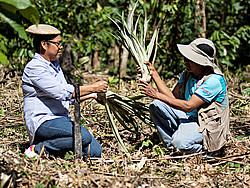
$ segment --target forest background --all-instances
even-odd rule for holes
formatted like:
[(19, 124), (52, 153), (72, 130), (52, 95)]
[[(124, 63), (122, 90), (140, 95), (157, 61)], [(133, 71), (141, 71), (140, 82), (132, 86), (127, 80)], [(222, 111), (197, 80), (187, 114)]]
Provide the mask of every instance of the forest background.
[[(31, 36), (26, 34), (24, 29), (33, 24), (43, 23), (52, 25), (59, 29), (62, 33), (63, 42), (65, 48), (69, 44), (73, 62), (74, 65), (84, 71), (101, 71), (106, 70), (107, 74), (123, 77), (127, 75), (133, 77), (136, 73), (135, 63), (132, 58), (124, 53), (122, 46), (115, 39), (112, 35), (118, 30), (106, 16), (119, 19), (118, 13), (124, 12), (126, 16), (132, 8), (134, 2), (132, 0), (128, 1), (108, 0), (100, 1), (92, 0), (88, 1), (74, 0), (53, 0), (31, 1), (27, 0), (17, 1), (0, 0), (0, 15), (1, 19), (0, 26), (0, 36), (1, 40), (0, 53), (0, 62), (4, 64), (9, 70), (18, 70), (22, 71), (26, 63), (34, 56), (33, 47)], [(177, 49), (176, 43), (188, 43), (198, 37), (205, 37), (211, 40), (215, 43), (217, 50), (217, 62), (226, 74), (230, 71), (238, 72), (249, 64), (250, 22), (249, 6), (250, 2), (242, 0), (216, 0), (206, 1), (200, 0), (194, 1), (190, 0), (186, 1), (174, 0), (167, 1), (155, 0), (146, 1), (140, 0), (135, 13), (136, 16), (142, 14), (141, 18), (138, 22), (143, 22), (145, 11), (149, 20), (147, 37), (149, 41), (155, 29), (159, 29), (157, 56), (155, 64), (158, 71), (163, 78), (169, 78), (179, 75), (182, 71), (184, 67), (184, 61)]]
[[(249, 150), (249, 99), (249, 67), (250, 19), (249, 9), (250, 1), (242, 0), (149, 0), (138, 0), (135, 16), (141, 15), (139, 23), (143, 24), (145, 11), (149, 20), (148, 24), (147, 41), (151, 39), (153, 32), (157, 27), (159, 31), (155, 61), (155, 67), (168, 86), (172, 87), (177, 80), (184, 67), (184, 61), (176, 46), (179, 43), (189, 43), (197, 37), (206, 37), (214, 42), (217, 50), (216, 62), (223, 71), (225, 76), (228, 81), (230, 106), (230, 129), (233, 136), (226, 148), (226, 154), (224, 158), (208, 158), (204, 162), (201, 156), (171, 156), (169, 151), (160, 143), (155, 131), (149, 128), (143, 128), (144, 138), (129, 134), (120, 127), (120, 133), (131, 155), (132, 160), (126, 157), (112, 134), (104, 109), (92, 102), (83, 103), (81, 110), (83, 123), (103, 146), (103, 156), (102, 160), (82, 162), (76, 165), (70, 152), (65, 158), (41, 158), (34, 160), (25, 158), (23, 152), (29, 145), (23, 117), (22, 104), (21, 75), (26, 64), (34, 55), (32, 37), (24, 31), (31, 24), (43, 23), (53, 25), (61, 31), (64, 49), (61, 64), (69, 82), (78, 82), (87, 83), (100, 78), (110, 79), (110, 88), (124, 95), (131, 96), (139, 93), (137, 83), (134, 81), (137, 73), (134, 60), (115, 39), (112, 35), (118, 32), (116, 26), (107, 18), (120, 19), (118, 14), (124, 13), (127, 17), (136, 2), (131, 0), (87, 0), (0, 0), (0, 102), (0, 128), (1, 132), (0, 163), (1, 185), (7, 186), (54, 187), (132, 187), (136, 186), (147, 187), (173, 186), (206, 187), (250, 187)], [(6, 175), (6, 182), (1, 178)]]

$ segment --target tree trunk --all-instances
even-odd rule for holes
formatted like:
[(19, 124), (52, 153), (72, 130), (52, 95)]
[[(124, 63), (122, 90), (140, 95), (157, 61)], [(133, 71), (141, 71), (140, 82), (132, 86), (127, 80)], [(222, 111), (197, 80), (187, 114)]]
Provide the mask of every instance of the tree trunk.
[[(121, 59), (122, 59), (121, 63), (119, 67), (120, 67), (119, 72), (119, 77), (122, 78), (126, 76), (127, 64), (128, 57), (129, 53), (125, 48), (124, 46), (122, 47), (123, 51)], [(128, 15), (128, 21), (127, 19), (128, 28), (131, 29), (132, 25), (132, 19), (129, 19), (131, 15), (132, 9), (133, 9), (132, 6), (133, 0), (130, 0), (130, 2), (128, 10), (129, 10)]]
[(120, 48), (114, 43), (112, 44), (111, 45), (111, 49), (110, 60), (109, 60), (113, 67), (115, 68), (114, 71), (115, 74), (118, 74), (119, 70), (119, 66), (120, 52)]
[(204, 0), (197, 0), (196, 2), (197, 6), (195, 14), (196, 18), (195, 24), (201, 28), (199, 36), (200, 37), (206, 38), (206, 18), (205, 9), (206, 5)]
[(93, 69), (96, 70), (100, 70), (100, 64), (98, 52), (98, 45), (95, 46), (96, 50), (94, 53), (93, 62)]
[[(77, 69), (77, 68), (74, 63), (71, 51), (72, 50), (70, 45), (68, 43), (64, 49), (62, 56), (60, 60), (60, 65), (64, 73), (66, 79), (68, 83), (74, 83), (76, 78), (75, 77), (75, 72)], [(76, 57), (76, 61), (78, 59), (77, 55)]]

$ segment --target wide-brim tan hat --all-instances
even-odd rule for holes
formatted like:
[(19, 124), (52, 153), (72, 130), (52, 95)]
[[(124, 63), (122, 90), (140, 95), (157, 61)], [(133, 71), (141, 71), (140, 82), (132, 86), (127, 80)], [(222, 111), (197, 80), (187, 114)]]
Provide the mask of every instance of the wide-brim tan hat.
[[(197, 38), (188, 45), (181, 44), (177, 44), (177, 46), (182, 55), (188, 59), (200, 65), (205, 66), (209, 66), (213, 68), (214, 73), (218, 74), (223, 75), (223, 74), (216, 64), (214, 62), (216, 51), (215, 47), (212, 41), (209, 40), (204, 38)], [(205, 44), (212, 48), (214, 52), (212, 56), (212, 57), (208, 55), (203, 51), (199, 48), (197, 46), (201, 44)]]
[(54, 35), (61, 34), (61, 32), (56, 28), (50, 25), (44, 24), (39, 24), (37, 25), (36, 24), (29, 26), (25, 31), (33, 34), (42, 35)]

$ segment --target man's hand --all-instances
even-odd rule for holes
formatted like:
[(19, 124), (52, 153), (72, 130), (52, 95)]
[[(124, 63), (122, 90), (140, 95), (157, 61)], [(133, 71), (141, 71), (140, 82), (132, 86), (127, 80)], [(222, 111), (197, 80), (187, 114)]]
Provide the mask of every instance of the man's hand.
[(155, 88), (146, 82), (141, 80), (140, 81), (140, 82), (139, 86), (142, 86), (142, 88), (140, 88), (142, 94), (144, 94), (153, 98), (157, 98), (157, 94), (159, 93)]
[(153, 65), (149, 62), (148, 61), (144, 63), (147, 65), (150, 72), (150, 74), (153, 78), (155, 75), (159, 75), (158, 74), (154, 66), (155, 65)]
[[(147, 65), (151, 76), (154, 78), (154, 76), (158, 75), (158, 74), (155, 68), (151, 63), (147, 61), (146, 63), (145, 61), (145, 65)], [(138, 73), (141, 73), (141, 70), (140, 66), (136, 65), (136, 66)]]

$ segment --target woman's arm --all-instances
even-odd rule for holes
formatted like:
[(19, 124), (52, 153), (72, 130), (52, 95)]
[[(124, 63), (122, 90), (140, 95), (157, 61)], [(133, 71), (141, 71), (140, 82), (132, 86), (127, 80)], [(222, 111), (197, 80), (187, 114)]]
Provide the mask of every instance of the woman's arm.
[[(96, 82), (92, 84), (88, 85), (80, 86), (80, 96), (81, 100), (82, 98), (84, 99), (83, 97), (93, 93), (105, 92), (103, 93), (107, 92), (108, 82), (104, 81), (99, 81), (97, 82)], [(72, 96), (72, 98), (75, 98), (75, 90)]]

